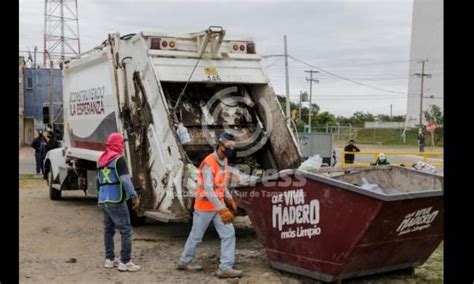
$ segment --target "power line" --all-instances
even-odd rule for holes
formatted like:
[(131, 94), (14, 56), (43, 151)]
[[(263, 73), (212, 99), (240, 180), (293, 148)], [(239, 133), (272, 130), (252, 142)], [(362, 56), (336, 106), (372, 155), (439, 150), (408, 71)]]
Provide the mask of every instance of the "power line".
[(390, 93), (405, 94), (405, 93), (397, 91), (389, 90), (370, 85), (356, 81), (336, 74), (325, 70), (313, 65), (308, 63), (289, 55), (288, 57), (289, 57), (294, 60), (301, 63), (316, 69), (320, 71), (343, 80), (362, 86)]
[[(386, 65), (395, 64), (412, 62), (416, 62), (418, 60), (416, 59), (412, 59), (414, 60), (410, 60), (390, 61), (382, 61), (370, 63), (361, 64), (347, 63), (351, 65), (338, 65), (328, 66), (324, 66), (324, 68), (334, 68), (343, 67), (362, 66), (367, 66)], [(284, 57), (284, 54), (271, 54), (269, 55), (264, 55), (260, 56), (264, 59), (265, 59), (273, 57)]]
[(274, 62), (269, 64), (266, 66), (263, 67), (266, 69), (268, 69), (275, 65), (276, 63), (280, 62), (281, 58), (277, 58)]
[(274, 54), (270, 55), (265, 55), (261, 56), (261, 58), (266, 59), (266, 58), (277, 57), (283, 57), (286, 55), (282, 54)]
[[(384, 77), (380, 78), (366, 77), (360, 77), (356, 78), (349, 78), (353, 80), (372, 81), (385, 81), (408, 80), (408, 78), (406, 77)], [(278, 70), (267, 71), (270, 76), (278, 77), (282, 77), (286, 75), (283, 74), (274, 72)], [(290, 74), (290, 78), (301, 79), (307, 78), (305, 76), (291, 75)], [(267, 67), (263, 67), (267, 69), (268, 69), (275, 64), (271, 64)]]
[(351, 67), (355, 66), (359, 67), (368, 66), (377, 66), (388, 65), (404, 63), (414, 62), (417, 60), (404, 60), (400, 61), (384, 62), (378, 62), (363, 64), (357, 64), (343, 65), (325, 66), (323, 67), (326, 68), (334, 68), (347, 67)]

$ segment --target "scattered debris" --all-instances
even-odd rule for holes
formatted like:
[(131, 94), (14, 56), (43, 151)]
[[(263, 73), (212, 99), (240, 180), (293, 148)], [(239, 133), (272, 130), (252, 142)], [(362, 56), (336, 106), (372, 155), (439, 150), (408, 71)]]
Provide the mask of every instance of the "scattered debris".
[(309, 158), (300, 165), (298, 169), (304, 171), (310, 171), (315, 170), (320, 168), (322, 164), (322, 159), (320, 155), (318, 154), (315, 155)]
[(75, 258), (70, 258), (65, 262), (68, 263), (76, 263), (77, 261), (77, 259)]
[(383, 194), (385, 194), (384, 190), (377, 184), (371, 184), (367, 179), (363, 177), (362, 179), (362, 183), (361, 188), (378, 193)]

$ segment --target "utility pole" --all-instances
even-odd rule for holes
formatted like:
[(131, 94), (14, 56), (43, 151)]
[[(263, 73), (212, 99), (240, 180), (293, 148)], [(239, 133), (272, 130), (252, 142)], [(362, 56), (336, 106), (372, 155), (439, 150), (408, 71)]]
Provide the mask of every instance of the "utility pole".
[(390, 104), (390, 120), (392, 120), (392, 104)]
[(51, 124), (51, 128), (53, 128), (54, 109), (54, 85), (53, 87), (54, 81), (53, 77), (54, 65), (53, 58), (51, 58), (49, 53), (46, 49), (45, 52), (45, 58), (47, 55), (50, 61), (50, 83), (49, 102), (49, 123)]
[(298, 112), (299, 114), (298, 121), (301, 121), (301, 113), (302, 97), (303, 93), (300, 89), (300, 95), (299, 99), (300, 97), (299, 104), (299, 112)]
[(37, 50), (37, 46), (35, 44), (34, 51), (34, 63), (33, 68), (35, 69), (37, 68), (37, 64), (36, 61), (37, 63), (36, 59), (37, 58), (36, 56)]
[(424, 81), (424, 77), (431, 78), (431, 74), (426, 74), (425, 71), (425, 62), (429, 61), (427, 60), (429, 59), (426, 59), (422, 60), (417, 60), (419, 61), (417, 62), (422, 64), (422, 69), (421, 73), (415, 73), (414, 75), (419, 77), (421, 78), (420, 97), (420, 102), (419, 121), (419, 133), (421, 133), (423, 128), (422, 120), (423, 114), (423, 91)]
[(311, 70), (306, 70), (304, 71), (310, 74), (310, 78), (306, 78), (306, 80), (310, 82), (310, 88), (309, 101), (309, 105), (308, 124), (308, 128), (309, 126), (308, 132), (311, 133), (311, 123), (312, 105), (312, 84), (313, 82), (318, 83), (320, 82), (315, 78), (313, 78), (313, 73), (320, 73), (319, 71)]
[(54, 114), (54, 78), (53, 74), (54, 68), (54, 63), (52, 59), (50, 59), (50, 106), (49, 110), (50, 116), (50, 120), (51, 128), (53, 128)]
[(302, 119), (302, 102), (307, 102), (308, 100), (308, 93), (305, 91), (300, 90), (300, 94), (299, 111), (299, 121), (303, 120)]
[(284, 37), (284, 48), (285, 68), (285, 73), (286, 93), (286, 110), (287, 124), (290, 125), (290, 120), (291, 116), (290, 111), (290, 96), (289, 80), (288, 61), (287, 42), (287, 38), (285, 34)]

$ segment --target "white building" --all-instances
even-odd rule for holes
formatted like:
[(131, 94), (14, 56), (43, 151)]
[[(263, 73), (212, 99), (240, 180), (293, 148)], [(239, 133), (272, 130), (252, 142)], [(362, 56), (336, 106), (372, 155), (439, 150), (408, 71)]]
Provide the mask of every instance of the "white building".
[[(444, 98), (443, 87), (443, 0), (414, 0), (413, 10), (410, 61), (410, 73), (408, 90), (406, 127), (414, 127), (419, 124), (421, 95), (420, 97), (421, 85), (421, 77), (412, 75), (416, 73), (421, 73), (422, 68), (422, 64), (417, 62), (417, 60), (427, 59), (428, 60), (425, 64), (425, 74), (431, 74), (431, 78), (424, 77), (423, 111), (428, 110), (431, 105), (438, 105), (442, 110)], [(423, 117), (423, 123), (425, 123), (424, 116)]]

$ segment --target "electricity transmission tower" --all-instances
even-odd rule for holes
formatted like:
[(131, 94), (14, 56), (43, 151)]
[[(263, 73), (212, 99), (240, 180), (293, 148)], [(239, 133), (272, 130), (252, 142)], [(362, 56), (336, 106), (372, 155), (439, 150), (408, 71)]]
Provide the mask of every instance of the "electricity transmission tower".
[(52, 61), (56, 67), (60, 62), (69, 57), (75, 56), (80, 53), (79, 24), (77, 0), (44, 0), (44, 46), (43, 67), (47, 66), (48, 61)]

